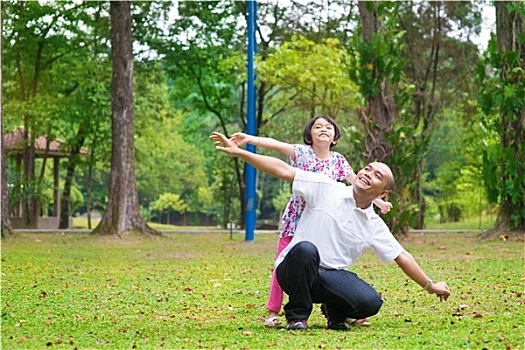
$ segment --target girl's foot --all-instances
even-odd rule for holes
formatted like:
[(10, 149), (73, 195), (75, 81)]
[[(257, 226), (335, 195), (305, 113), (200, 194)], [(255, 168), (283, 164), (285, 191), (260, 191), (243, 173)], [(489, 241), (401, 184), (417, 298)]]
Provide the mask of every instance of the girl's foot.
[(369, 316), (368, 318), (362, 319), (356, 319), (348, 318), (347, 320), (348, 324), (356, 326), (362, 326), (367, 327), (371, 325)]
[(275, 312), (270, 311), (267, 318), (264, 322), (264, 326), (269, 327), (274, 327), (281, 323), (280, 322), (278, 319), (278, 314)]

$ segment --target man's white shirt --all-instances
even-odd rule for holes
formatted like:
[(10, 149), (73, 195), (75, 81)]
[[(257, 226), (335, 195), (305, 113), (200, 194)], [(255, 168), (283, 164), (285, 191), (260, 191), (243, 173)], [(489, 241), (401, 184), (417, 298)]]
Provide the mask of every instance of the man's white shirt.
[(328, 269), (346, 269), (351, 265), (368, 249), (373, 250), (383, 263), (395, 260), (404, 249), (393, 236), (384, 221), (376, 214), (371, 205), (365, 209), (357, 208), (353, 195), (353, 187), (337, 182), (322, 174), (304, 171), (297, 169), (293, 184), (293, 192), (305, 198), (306, 206), (303, 212), (292, 240), (276, 259), (275, 266), (281, 263), (285, 256), (296, 243), (303, 241), (310, 241), (317, 247), (320, 255), (320, 267)]

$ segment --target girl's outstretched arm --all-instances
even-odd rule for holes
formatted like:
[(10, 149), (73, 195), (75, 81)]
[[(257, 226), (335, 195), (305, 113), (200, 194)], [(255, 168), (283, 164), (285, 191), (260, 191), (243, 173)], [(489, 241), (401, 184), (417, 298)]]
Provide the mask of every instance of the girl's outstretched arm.
[(272, 176), (282, 179), (289, 182), (293, 182), (297, 169), (277, 158), (253, 153), (240, 148), (232, 141), (219, 132), (212, 132), (209, 138), (216, 144), (215, 150), (228, 154), (228, 155), (242, 159), (253, 166), (257, 169)]
[(282, 142), (272, 138), (255, 136), (246, 134), (246, 133), (239, 132), (233, 134), (230, 139), (234, 143), (241, 147), (248, 143), (253, 145), (257, 147), (260, 147), (277, 151), (285, 155), (292, 157), (295, 155), (294, 145), (288, 143)]
[[(385, 201), (384, 200), (380, 198), (376, 198), (371, 202), (375, 205), (381, 210), (381, 214), (385, 214), (389, 212), (393, 206), (392, 203)], [(353, 185), (354, 185), (356, 178), (356, 176), (354, 172), (353, 172), (348, 175), (347, 174), (346, 180), (352, 184)]]

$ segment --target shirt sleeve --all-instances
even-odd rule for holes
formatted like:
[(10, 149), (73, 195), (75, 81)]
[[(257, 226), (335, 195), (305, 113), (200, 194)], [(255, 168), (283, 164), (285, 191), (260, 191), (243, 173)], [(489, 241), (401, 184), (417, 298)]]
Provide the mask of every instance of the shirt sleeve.
[(303, 169), (303, 170), (307, 168), (308, 164), (308, 162), (312, 159), (310, 147), (306, 145), (298, 144), (294, 144), (294, 156), (290, 158), (291, 165), (298, 168)]
[(292, 192), (304, 198), (307, 206), (315, 206), (333, 191), (340, 190), (341, 186), (346, 187), (344, 184), (338, 183), (327, 176), (319, 173), (310, 172), (298, 169), (293, 182)]
[(381, 222), (379, 230), (377, 234), (376, 234), (372, 243), (372, 249), (382, 262), (391, 262), (401, 254), (404, 249), (401, 245), (395, 238), (390, 231), (382, 219), (378, 218)]

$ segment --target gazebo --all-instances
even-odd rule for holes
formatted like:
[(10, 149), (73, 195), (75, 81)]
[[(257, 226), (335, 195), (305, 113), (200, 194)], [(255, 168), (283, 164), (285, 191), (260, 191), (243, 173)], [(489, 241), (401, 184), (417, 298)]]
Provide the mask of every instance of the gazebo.
[[(53, 197), (53, 216), (45, 217), (38, 215), (36, 219), (35, 227), (30, 228), (43, 229), (54, 229), (58, 228), (60, 219), (60, 194), (59, 169), (60, 159), (68, 157), (70, 154), (64, 151), (66, 143), (62, 140), (57, 139), (49, 141), (45, 134), (34, 139), (34, 146), (35, 158), (48, 158), (53, 159), (53, 182), (54, 186)], [(18, 168), (20, 168), (23, 160), (24, 148), (25, 142), (24, 129), (20, 128), (13, 131), (14, 132), (4, 134), (4, 143), (6, 155), (15, 159)], [(21, 216), (22, 210), (21, 202), (14, 210), (14, 216), (10, 217), (13, 228), (27, 228)], [(82, 148), (80, 153), (85, 157), (89, 154), (88, 149)], [(71, 218), (69, 221), (69, 227), (73, 227)]]

